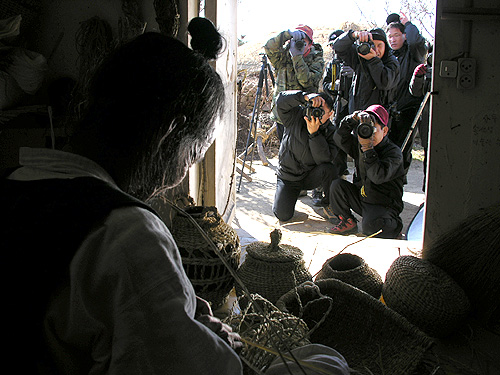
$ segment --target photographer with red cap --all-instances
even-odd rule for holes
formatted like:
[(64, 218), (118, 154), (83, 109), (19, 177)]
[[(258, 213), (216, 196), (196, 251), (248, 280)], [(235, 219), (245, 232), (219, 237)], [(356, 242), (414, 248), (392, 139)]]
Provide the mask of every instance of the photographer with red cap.
[(272, 101), (273, 107), (271, 115), (271, 119), (276, 122), (277, 127), (278, 137), (281, 141), (284, 129), (283, 123), (279, 117), (275, 104), (278, 94), (283, 91), (292, 90), (299, 90), (308, 93), (317, 93), (323, 72), (324, 64), (323, 50), (321, 45), (313, 42), (313, 31), (309, 26), (300, 24), (295, 29), (283, 31), (276, 36), (269, 39), (264, 47), (266, 53), (272, 65), (275, 70), (276, 80)]
[(356, 172), (352, 183), (342, 179), (333, 180), (330, 189), (330, 206), (341, 221), (329, 231), (334, 234), (349, 234), (358, 232), (357, 223), (352, 211), (362, 216), (362, 232), (367, 235), (382, 231), (377, 237), (388, 238), (397, 238), (400, 234), (403, 226), (400, 214), (403, 209), (403, 187), (404, 177), (403, 158), (401, 149), (390, 140), (387, 135), (389, 131), (388, 122), (389, 116), (387, 110), (383, 106), (376, 104), (370, 106), (363, 111), (356, 111), (342, 120), (339, 128), (334, 136), (335, 143), (355, 160)]

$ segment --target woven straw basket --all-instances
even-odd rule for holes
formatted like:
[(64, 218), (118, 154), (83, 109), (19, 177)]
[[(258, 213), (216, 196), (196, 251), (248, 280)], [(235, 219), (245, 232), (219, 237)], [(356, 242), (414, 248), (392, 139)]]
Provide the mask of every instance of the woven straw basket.
[(234, 285), (234, 278), (221, 259), (202, 235), (197, 227), (193, 224), (192, 219), (196, 222), (220, 251), (221, 254), (234, 270), (238, 268), (240, 253), (240, 243), (239, 238), (234, 230), (222, 220), (215, 207), (191, 206), (184, 210), (191, 218), (180, 215), (175, 216), (172, 223), (172, 234), (178, 246), (181, 256), (183, 266), (198, 296), (206, 300), (212, 304), (212, 308), (216, 309), (225, 303), (226, 299)]
[(247, 342), (240, 353), (240, 357), (244, 358), (244, 363), (251, 366), (244, 366), (244, 374), (255, 374), (252, 368), (256, 369), (259, 371), (265, 371), (277, 355), (262, 348), (268, 348), (275, 352), (280, 351), (287, 355), (289, 350), (309, 344), (311, 343), (307, 338), (308, 328), (305, 322), (293, 315), (283, 312), (263, 297), (257, 294), (251, 294), (252, 299), (241, 313), (232, 311), (231, 313), (223, 322), (227, 324)]
[(451, 277), (440, 268), (428, 261), (412, 256), (400, 256), (392, 264), (387, 273), (382, 292), (383, 299), (387, 306), (404, 316), (423, 331), (433, 337), (443, 337), (452, 333), (468, 316), (470, 309), (470, 303), (465, 293)]
[(426, 335), (400, 315), (390, 309), (378, 300), (357, 288), (336, 279), (322, 279), (311, 283), (307, 282), (290, 291), (281, 297), (276, 304), (277, 307), (304, 320), (310, 329), (310, 339), (312, 343), (318, 343), (332, 347), (343, 355), (347, 361), (351, 369), (361, 371), (368, 371), (373, 374), (412, 374), (424, 353), (432, 343), (432, 339)]
[(316, 276), (315, 280), (327, 279), (332, 278), (340, 280), (366, 292), (375, 298), (379, 298), (381, 294), (383, 282), (381, 277), (375, 269), (369, 267), (364, 260), (364, 259), (357, 255), (348, 253), (341, 253), (327, 260), (320, 271)]
[[(250, 243), (247, 247), (247, 255), (245, 260), (238, 270), (237, 274), (250, 293), (255, 293), (274, 303), (285, 293), (297, 285), (308, 280), (312, 280), (312, 276), (305, 266), (303, 258), (303, 252), (298, 248), (290, 245), (280, 244), (281, 236), (281, 230), (275, 229), (271, 234), (271, 243), (259, 242)], [(236, 288), (236, 292), (239, 297), (243, 295), (242, 289), (237, 283)]]

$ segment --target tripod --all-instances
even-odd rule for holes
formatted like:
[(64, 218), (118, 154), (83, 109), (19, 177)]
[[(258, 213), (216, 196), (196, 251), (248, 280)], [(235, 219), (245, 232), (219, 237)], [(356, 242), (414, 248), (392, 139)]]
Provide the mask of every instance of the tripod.
[(414, 118), (414, 119), (407, 135), (401, 147), (401, 150), (404, 150), (407, 144), (411, 137), (417, 123), (428, 100), (430, 96), (430, 91), (427, 91)]
[(262, 62), (257, 89), (256, 95), (252, 112), (252, 114), (245, 150), (241, 171), (239, 184), (238, 185), (237, 192), (240, 192), (240, 189), (244, 171), (247, 156), (251, 137), (251, 135), (256, 133), (257, 125), (257, 120), (260, 110), (260, 104), (264, 82), (265, 80), (266, 96), (269, 95), (268, 80), (268, 72), (274, 87), (275, 82), (272, 71), (267, 59), (267, 55), (264, 53), (260, 53), (262, 56)]

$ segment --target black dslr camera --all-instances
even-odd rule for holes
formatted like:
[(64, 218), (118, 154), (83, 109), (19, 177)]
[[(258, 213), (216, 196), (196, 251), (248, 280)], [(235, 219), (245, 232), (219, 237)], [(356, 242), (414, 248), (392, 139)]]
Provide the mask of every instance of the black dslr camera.
[(367, 42), (357, 42), (357, 46), (356, 49), (359, 54), (363, 55), (367, 55), (373, 47), (374, 50), (375, 46), (374, 44), (371, 40)]
[(324, 109), (321, 107), (313, 107), (311, 102), (308, 102), (305, 108), (305, 114), (310, 121), (312, 118), (313, 117), (320, 119), (322, 118), (325, 113)]
[(366, 139), (371, 138), (373, 134), (376, 130), (376, 128), (373, 121), (368, 113), (361, 113), (360, 116), (360, 122), (356, 128), (356, 135), (360, 137), (361, 138)]

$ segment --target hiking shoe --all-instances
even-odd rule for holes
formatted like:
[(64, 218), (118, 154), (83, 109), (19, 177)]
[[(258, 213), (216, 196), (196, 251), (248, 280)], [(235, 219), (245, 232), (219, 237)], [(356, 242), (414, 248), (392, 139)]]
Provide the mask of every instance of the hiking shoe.
[(327, 207), (323, 207), (323, 211), (325, 216), (328, 220), (329, 222), (335, 226), (339, 224), (340, 223), (340, 219), (338, 217), (333, 211), (330, 206), (325, 206)]
[(312, 202), (313, 206), (323, 206), (325, 203), (325, 197), (323, 196), (323, 192), (319, 189), (314, 189), (312, 192)]
[(345, 219), (340, 216), (339, 215), (340, 222), (339, 224), (330, 229), (330, 233), (344, 235), (356, 233), (358, 232), (357, 224), (355, 220), (356, 219), (350, 218)]

